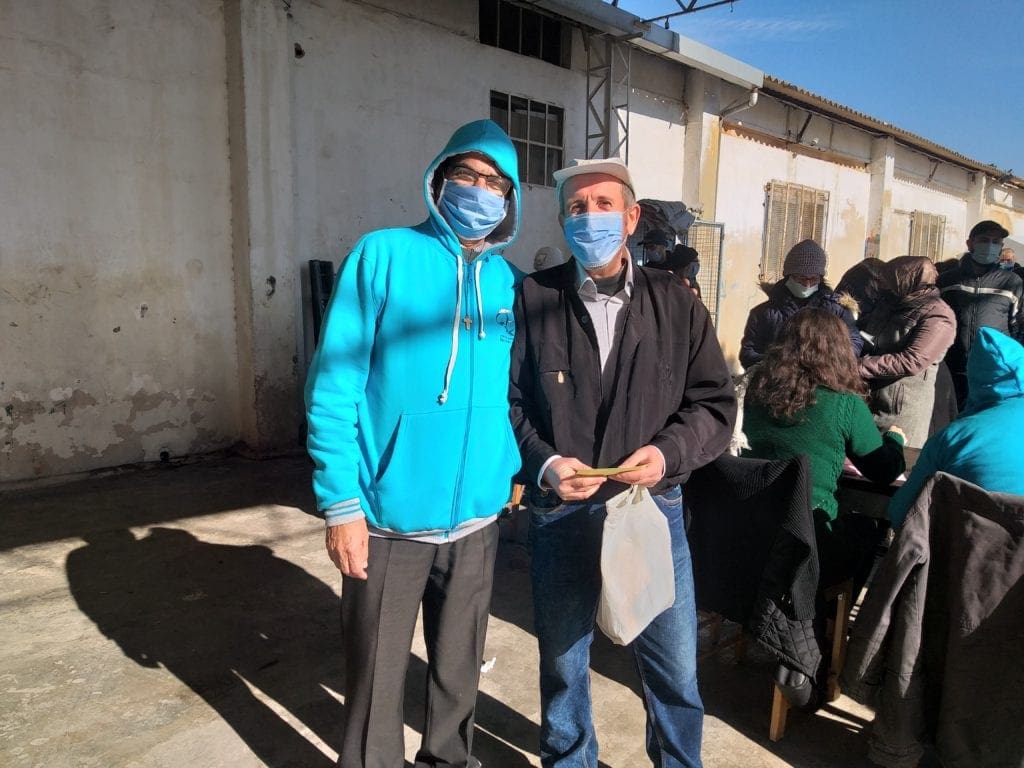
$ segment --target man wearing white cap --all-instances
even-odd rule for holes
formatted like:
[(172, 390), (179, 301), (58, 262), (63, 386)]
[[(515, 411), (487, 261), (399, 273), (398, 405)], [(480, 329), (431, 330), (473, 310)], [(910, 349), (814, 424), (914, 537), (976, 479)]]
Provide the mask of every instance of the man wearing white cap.
[[(601, 585), (600, 560), (606, 501), (632, 484), (646, 486), (669, 523), (675, 575), (676, 603), (657, 617), (630, 645), (640, 671), (648, 718), (647, 753), (657, 767), (700, 766), (703, 708), (696, 681), (696, 620), (690, 557), (683, 521), (682, 483), (691, 471), (715, 459), (729, 444), (737, 405), (729, 373), (705, 306), (671, 273), (634, 266), (624, 242), (637, 226), (640, 212), (629, 171), (619, 159), (580, 161), (554, 174), (563, 231), (573, 258), (564, 264), (526, 277), (516, 298), (510, 392), (512, 419), (529, 487), (531, 506), (532, 575), (535, 625), (540, 651), (541, 757), (544, 768), (598, 765), (598, 748), (592, 717), (589, 682), (589, 652)], [(613, 477), (580, 475), (580, 469), (629, 468)]]

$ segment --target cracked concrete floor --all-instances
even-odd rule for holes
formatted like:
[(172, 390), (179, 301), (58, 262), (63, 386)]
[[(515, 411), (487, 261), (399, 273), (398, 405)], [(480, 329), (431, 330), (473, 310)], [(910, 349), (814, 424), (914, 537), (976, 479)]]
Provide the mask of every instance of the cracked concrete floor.
[[(14, 767), (98, 766), (104, 768), (297, 766), (326, 768), (334, 763), (344, 701), (338, 619), (339, 578), (322, 550), (322, 522), (310, 514), (309, 466), (304, 456), (259, 461), (233, 458), (111, 474), (42, 488), (3, 491), (0, 500), (0, 765)], [(792, 712), (785, 739), (772, 745), (767, 738), (772, 662), (754, 654), (738, 666), (726, 651), (701, 663), (700, 678), (707, 711), (702, 758), (708, 768), (864, 767), (869, 711), (844, 697), (813, 716)], [(474, 751), (487, 768), (537, 766), (539, 707), (526, 549), (511, 537), (501, 545), (485, 660), (494, 664), (482, 677)], [(629, 768), (649, 764), (643, 751), (644, 715), (630, 658), (624, 650), (599, 639), (594, 648), (593, 689), (602, 766)], [(410, 664), (406, 713), (406, 755), (412, 758), (418, 739), (425, 653), (418, 642)]]

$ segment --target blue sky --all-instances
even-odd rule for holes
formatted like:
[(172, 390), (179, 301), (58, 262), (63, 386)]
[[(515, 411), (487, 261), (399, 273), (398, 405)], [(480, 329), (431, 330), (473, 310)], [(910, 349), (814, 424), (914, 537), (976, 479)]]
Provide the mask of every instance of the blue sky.
[[(917, 134), (978, 161), (993, 164), (1024, 179), (1024, 3), (1017, 0), (738, 0), (734, 3), (670, 19), (670, 28), (790, 83)], [(620, 0), (619, 7), (646, 19), (680, 10), (676, 0)]]

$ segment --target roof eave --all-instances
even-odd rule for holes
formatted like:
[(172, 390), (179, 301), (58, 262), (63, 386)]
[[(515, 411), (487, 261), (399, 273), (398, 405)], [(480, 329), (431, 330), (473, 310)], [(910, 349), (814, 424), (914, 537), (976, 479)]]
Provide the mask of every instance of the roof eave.
[(606, 33), (654, 54), (708, 73), (747, 89), (760, 88), (764, 78), (762, 71), (707, 46), (659, 26), (643, 21), (633, 14), (598, 0), (532, 0), (531, 4), (548, 11), (579, 22), (598, 31)]
[(947, 161), (974, 172), (979, 172), (1020, 186), (1024, 185), (1024, 179), (1015, 176), (1005, 180), (1008, 172), (993, 165), (982, 163), (908, 131), (807, 91), (792, 84), (769, 75), (765, 75), (762, 91), (765, 95), (777, 98), (842, 121), (872, 133), (892, 137), (904, 144), (936, 159)]

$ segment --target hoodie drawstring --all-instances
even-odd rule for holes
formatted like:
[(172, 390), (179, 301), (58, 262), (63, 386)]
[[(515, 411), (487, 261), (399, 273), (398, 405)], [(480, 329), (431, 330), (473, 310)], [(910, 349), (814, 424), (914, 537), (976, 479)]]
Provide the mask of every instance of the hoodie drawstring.
[(482, 266), (482, 259), (477, 257), (475, 267), (475, 284), (476, 300), (478, 311), (478, 320), (479, 324), (478, 339), (483, 340), (486, 336), (484, 325), (484, 321), (480, 280), (480, 274)]
[(446, 370), (443, 390), (438, 397), (438, 402), (441, 406), (447, 401), (449, 388), (458, 350), (459, 323), (462, 315), (461, 307), (463, 272), (463, 259), (457, 255), (456, 305), (453, 323), (451, 351)]
[[(452, 375), (458, 352), (459, 326), (462, 319), (462, 284), (464, 277), (464, 258), (457, 257), (457, 294), (455, 314), (453, 322), (451, 351), (446, 369), (443, 391), (437, 396), (438, 403), (442, 405), (447, 401)], [(480, 276), (483, 260), (478, 258), (474, 266), (474, 284), (479, 327), (477, 336), (481, 341), (487, 337), (484, 328), (484, 310), (482, 304), (482, 295), (480, 283)]]

